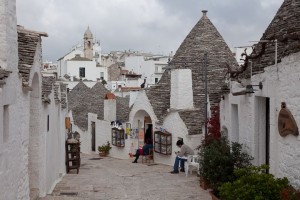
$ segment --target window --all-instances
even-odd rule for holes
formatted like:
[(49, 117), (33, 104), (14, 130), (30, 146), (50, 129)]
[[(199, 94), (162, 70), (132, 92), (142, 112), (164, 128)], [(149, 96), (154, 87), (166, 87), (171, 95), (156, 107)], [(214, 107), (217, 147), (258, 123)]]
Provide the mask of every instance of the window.
[(100, 79), (103, 80), (104, 78), (104, 72), (100, 72)]
[(171, 155), (172, 153), (172, 137), (171, 133), (158, 131), (155, 131), (154, 134), (154, 148), (155, 152), (166, 155)]
[(79, 77), (85, 77), (85, 68), (84, 67), (80, 67), (79, 70)]
[(123, 129), (119, 130), (118, 128), (112, 128), (112, 145), (120, 147), (124, 147), (125, 145), (125, 134)]
[(8, 105), (4, 105), (3, 116), (3, 142), (4, 142), (8, 141), (9, 133), (9, 107)]
[(157, 81), (160, 79), (156, 78), (155, 79), (155, 84), (159, 82)]
[(157, 70), (159, 70), (158, 66), (155, 66), (155, 72), (158, 73), (159, 71)]

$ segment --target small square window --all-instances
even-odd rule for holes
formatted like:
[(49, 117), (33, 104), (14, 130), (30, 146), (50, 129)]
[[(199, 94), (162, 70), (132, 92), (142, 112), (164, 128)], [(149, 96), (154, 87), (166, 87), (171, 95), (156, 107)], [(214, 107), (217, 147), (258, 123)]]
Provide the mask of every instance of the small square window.
[(80, 67), (79, 70), (79, 77), (85, 77), (85, 68), (84, 67)]

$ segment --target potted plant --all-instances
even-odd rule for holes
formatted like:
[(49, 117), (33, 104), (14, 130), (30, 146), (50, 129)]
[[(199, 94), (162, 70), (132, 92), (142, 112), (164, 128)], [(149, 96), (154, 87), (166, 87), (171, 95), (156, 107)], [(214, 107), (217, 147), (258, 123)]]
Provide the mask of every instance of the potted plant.
[(243, 145), (235, 142), (230, 143), (226, 137), (222, 137), (220, 131), (219, 109), (218, 105), (212, 109), (212, 116), (207, 122), (208, 130), (208, 134), (201, 144), (198, 149), (200, 157), (200, 172), (201, 178), (199, 179), (209, 183), (209, 185), (212, 190), (212, 194), (219, 196), (219, 188), (222, 184), (226, 182), (235, 180), (236, 178), (234, 173), (234, 169), (246, 167), (251, 165), (251, 160), (254, 159), (243, 150)]
[(99, 155), (103, 157), (103, 156), (107, 156), (108, 155), (110, 150), (112, 147), (111, 148), (110, 144), (108, 140), (107, 143), (101, 146), (98, 146)]
[(224, 183), (220, 188), (220, 195), (222, 200), (232, 200), (241, 199), (245, 200), (262, 199), (269, 199), (276, 200), (287, 199), (291, 200), (296, 198), (292, 198), (292, 193), (288, 190), (289, 182), (287, 178), (276, 178), (271, 174), (265, 173), (269, 166), (263, 165), (258, 167), (252, 166), (235, 170), (235, 174), (238, 178), (232, 182)]

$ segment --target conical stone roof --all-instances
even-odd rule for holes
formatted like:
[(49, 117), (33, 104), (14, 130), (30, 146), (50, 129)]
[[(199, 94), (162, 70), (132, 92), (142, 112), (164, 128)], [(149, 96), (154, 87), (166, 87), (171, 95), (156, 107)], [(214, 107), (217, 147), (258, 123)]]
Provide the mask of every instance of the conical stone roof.
[[(182, 43), (171, 61), (170, 66), (174, 68), (188, 68), (192, 70), (193, 92), (194, 104), (195, 108), (199, 110), (198, 112), (191, 111), (193, 112), (182, 111), (178, 113), (185, 122), (189, 130), (189, 134), (197, 134), (201, 133), (201, 127), (204, 120), (204, 114), (205, 96), (203, 76), (203, 64), (204, 54), (207, 54), (208, 62), (207, 76), (208, 80), (208, 91), (211, 106), (216, 106), (220, 101), (225, 83), (225, 75), (227, 71), (225, 63), (236, 66), (238, 65), (232, 53), (222, 37), (215, 27), (211, 22), (207, 16), (207, 11), (203, 11), (203, 16), (189, 33)], [(162, 79), (156, 87), (150, 90), (147, 94), (155, 113), (160, 121), (164, 118), (167, 113), (167, 110), (170, 106), (170, 76), (166, 70), (162, 78)], [(156, 103), (155, 100), (159, 97), (163, 102)], [(160, 105), (167, 105), (164, 107)]]
[[(280, 62), (282, 58), (289, 55), (300, 51), (300, 0), (285, 0), (277, 12), (275, 16), (263, 35), (261, 40), (273, 40), (277, 39), (278, 44), (277, 53), (278, 51), (277, 61)], [(257, 58), (252, 60), (252, 70), (253, 74), (255, 74), (263, 72), (265, 67), (275, 64), (275, 42), (268, 42), (262, 55)], [(262, 48), (262, 43), (256, 44), (255, 52), (257, 53), (253, 53), (252, 56), (257, 55), (261, 52)]]
[[(93, 113), (98, 115), (98, 119), (103, 120), (104, 118), (104, 103), (105, 95), (111, 91), (106, 89), (104, 85), (100, 82), (96, 83), (91, 89), (85, 85), (81, 80), (73, 89), (68, 95), (69, 109), (72, 110), (75, 125), (77, 125), (80, 129), (84, 130), (88, 130), (88, 113)], [(129, 98), (116, 97), (116, 103), (117, 109), (116, 118), (122, 122), (128, 121), (129, 105)]]
[(98, 115), (98, 119), (103, 119), (104, 117), (104, 112), (103, 114), (104, 108), (104, 103), (105, 95), (110, 92), (110, 91), (106, 89), (104, 85), (100, 82), (99, 82), (95, 84), (91, 89), (88, 100), (89, 104), (89, 111), (90, 113), (94, 113)]
[(87, 103), (86, 98), (89, 94), (90, 90), (90, 88), (85, 85), (81, 80), (68, 94), (68, 101), (69, 109), (72, 110), (73, 117), (74, 121), (75, 126), (76, 125), (83, 130), (87, 130), (88, 124), (87, 119), (88, 115), (88, 111), (87, 106), (88, 108), (88, 101)]

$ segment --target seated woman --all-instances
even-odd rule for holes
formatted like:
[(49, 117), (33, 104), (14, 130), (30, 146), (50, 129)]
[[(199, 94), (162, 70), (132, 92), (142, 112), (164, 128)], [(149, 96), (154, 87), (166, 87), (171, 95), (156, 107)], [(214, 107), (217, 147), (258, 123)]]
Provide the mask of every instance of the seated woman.
[(140, 155), (149, 155), (150, 148), (151, 149), (153, 149), (153, 145), (151, 141), (151, 139), (147, 139), (145, 144), (144, 145), (142, 149), (142, 152), (140, 152), (140, 149), (137, 149), (136, 154), (132, 156), (136, 157), (135, 160), (131, 163), (137, 163), (137, 159), (138, 160)]

